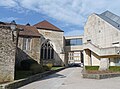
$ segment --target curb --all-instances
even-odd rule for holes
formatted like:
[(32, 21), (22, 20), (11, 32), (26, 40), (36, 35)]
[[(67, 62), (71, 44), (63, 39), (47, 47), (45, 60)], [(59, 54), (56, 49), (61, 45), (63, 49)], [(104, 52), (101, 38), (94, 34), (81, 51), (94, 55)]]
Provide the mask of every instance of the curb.
[(31, 83), (40, 79), (49, 75), (53, 74), (62, 70), (66, 68), (62, 68), (55, 70), (47, 71), (43, 73), (36, 74), (32, 76), (22, 79), (11, 82), (10, 83), (0, 84), (0, 89), (15, 89), (19, 87), (21, 87), (27, 84)]

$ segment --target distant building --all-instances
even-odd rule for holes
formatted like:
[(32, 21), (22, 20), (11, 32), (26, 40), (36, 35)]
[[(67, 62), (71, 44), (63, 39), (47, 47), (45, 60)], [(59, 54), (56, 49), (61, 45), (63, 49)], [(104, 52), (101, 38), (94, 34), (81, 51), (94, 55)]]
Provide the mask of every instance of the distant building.
[(65, 57), (66, 55), (65, 59), (67, 60), (68, 64), (75, 63), (80, 63), (78, 64), (83, 63), (83, 35), (80, 36), (65, 36), (65, 53), (66, 53)]

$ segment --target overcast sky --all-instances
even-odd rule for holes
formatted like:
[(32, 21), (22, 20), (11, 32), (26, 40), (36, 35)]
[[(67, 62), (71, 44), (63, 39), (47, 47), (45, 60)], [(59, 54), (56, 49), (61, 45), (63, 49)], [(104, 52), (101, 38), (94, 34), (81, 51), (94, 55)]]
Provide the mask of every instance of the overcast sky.
[(108, 10), (120, 16), (120, 0), (0, 0), (0, 21), (9, 22), (10, 22), (13, 20), (14, 20), (19, 24), (24, 24), (29, 23), (32, 25), (33, 25), (41, 21), (46, 20), (53, 24), (62, 30), (65, 31), (65, 35), (78, 35), (83, 34), (83, 28), (88, 16), (93, 13), (97, 13), (99, 14), (107, 10)]

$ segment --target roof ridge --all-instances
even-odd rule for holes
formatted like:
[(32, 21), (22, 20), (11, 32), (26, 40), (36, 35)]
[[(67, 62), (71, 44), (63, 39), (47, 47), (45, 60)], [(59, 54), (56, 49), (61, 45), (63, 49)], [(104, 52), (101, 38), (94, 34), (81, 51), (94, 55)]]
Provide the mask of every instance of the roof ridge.
[(59, 31), (64, 32), (62, 30), (48, 21), (46, 20), (44, 20), (32, 26), (35, 26), (37, 28), (49, 30)]

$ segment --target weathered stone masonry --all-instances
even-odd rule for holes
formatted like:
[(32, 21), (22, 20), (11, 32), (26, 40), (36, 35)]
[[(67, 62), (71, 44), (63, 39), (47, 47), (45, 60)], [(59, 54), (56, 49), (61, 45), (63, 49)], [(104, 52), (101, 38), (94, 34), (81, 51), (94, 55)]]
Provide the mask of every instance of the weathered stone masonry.
[(0, 82), (2, 82), (13, 81), (14, 79), (14, 72), (15, 58), (15, 40), (13, 43), (12, 38), (12, 31), (10, 29), (6, 28), (0, 28)]

